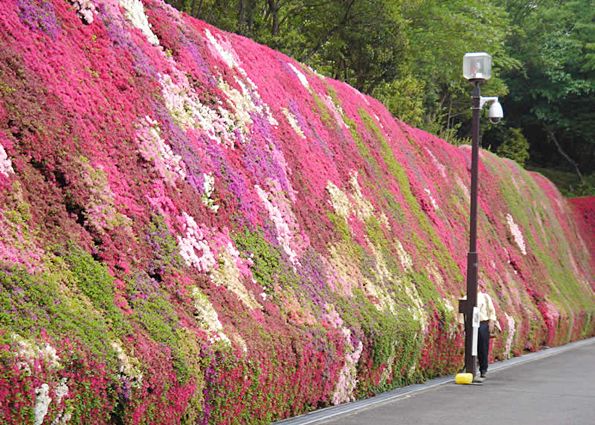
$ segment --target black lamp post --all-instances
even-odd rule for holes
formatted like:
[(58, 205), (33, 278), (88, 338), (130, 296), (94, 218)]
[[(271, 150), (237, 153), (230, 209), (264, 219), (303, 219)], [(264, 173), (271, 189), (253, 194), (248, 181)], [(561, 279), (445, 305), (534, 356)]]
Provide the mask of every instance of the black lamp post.
[(474, 314), (477, 303), (478, 264), (477, 241), (477, 210), (478, 176), (479, 128), (481, 110), (486, 102), (493, 102), (489, 112), (490, 120), (497, 122), (502, 118), (502, 109), (496, 98), (481, 98), (480, 85), (491, 77), (491, 56), (486, 53), (480, 53), (468, 53), (464, 56), (463, 67), (463, 76), (473, 84), (472, 99), (472, 155), (471, 174), (469, 251), (467, 257), (467, 274), (466, 278), (467, 290), (467, 299), (460, 301), (459, 312), (464, 313), (465, 331), (465, 371), (475, 376), (476, 372), (477, 342), (477, 328), (479, 324), (478, 312), (474, 320)]

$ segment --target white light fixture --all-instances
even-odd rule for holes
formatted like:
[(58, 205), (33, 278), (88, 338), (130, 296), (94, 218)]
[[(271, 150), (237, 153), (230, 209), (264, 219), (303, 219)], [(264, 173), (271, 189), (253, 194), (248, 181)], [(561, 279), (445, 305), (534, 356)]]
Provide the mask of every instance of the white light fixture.
[(464, 55), (463, 66), (463, 74), (465, 79), (473, 81), (484, 81), (490, 79), (491, 73), (492, 58), (488, 53), (482, 52), (476, 52), (474, 53), (467, 53)]

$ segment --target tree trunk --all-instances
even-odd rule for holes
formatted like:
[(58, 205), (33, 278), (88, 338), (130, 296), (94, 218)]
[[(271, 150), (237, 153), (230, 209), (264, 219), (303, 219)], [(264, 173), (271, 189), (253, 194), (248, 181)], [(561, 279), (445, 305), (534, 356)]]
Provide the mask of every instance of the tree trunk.
[(268, 13), (271, 18), (272, 22), (271, 27), (271, 35), (276, 36), (279, 31), (279, 21), (280, 23), (279, 16), (280, 4), (280, 0), (268, 0)]
[(547, 127), (546, 131), (550, 140), (554, 143), (558, 151), (574, 168), (581, 182), (585, 182), (583, 176), (579, 168), (577, 163), (565, 152), (557, 139), (554, 132), (551, 128)]

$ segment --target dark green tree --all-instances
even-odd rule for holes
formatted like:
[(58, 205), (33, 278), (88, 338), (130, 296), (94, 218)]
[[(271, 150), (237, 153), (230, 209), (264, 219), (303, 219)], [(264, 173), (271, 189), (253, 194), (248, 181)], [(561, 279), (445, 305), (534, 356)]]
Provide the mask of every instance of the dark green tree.
[(508, 41), (510, 53), (523, 64), (522, 68), (509, 71), (503, 75), (510, 88), (510, 95), (505, 106), (508, 110), (509, 124), (522, 128), (531, 145), (531, 155), (534, 161), (543, 166), (559, 166), (566, 162), (582, 180), (584, 172), (592, 172), (595, 168), (595, 103), (592, 98), (595, 91), (595, 10), (592, 0), (580, 0), (566, 1), (542, 0), (533, 2), (510, 1), (506, 2), (515, 30)]

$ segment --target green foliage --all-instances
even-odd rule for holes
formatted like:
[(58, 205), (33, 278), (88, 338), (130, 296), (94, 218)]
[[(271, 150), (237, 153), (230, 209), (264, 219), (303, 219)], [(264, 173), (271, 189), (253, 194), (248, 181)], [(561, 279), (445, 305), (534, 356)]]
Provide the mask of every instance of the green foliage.
[(374, 96), (384, 103), (392, 114), (403, 121), (413, 126), (420, 126), (424, 124), (424, 116), (425, 112), (424, 103), (424, 97), (425, 85), (423, 81), (409, 75), (403, 78), (379, 84), (373, 92)]
[[(0, 283), (2, 287), (2, 294), (0, 298), (0, 328), (30, 338), (34, 338), (44, 331), (59, 341), (65, 334), (80, 342), (99, 358), (103, 358), (115, 365), (115, 354), (111, 349), (111, 342), (117, 339), (114, 328), (120, 335), (126, 326), (119, 327), (118, 319), (109, 322), (77, 286), (78, 281), (76, 275), (69, 271), (65, 263), (59, 258), (52, 258), (47, 263), (49, 271), (33, 275), (23, 269), (11, 267), (0, 271)], [(101, 299), (102, 295), (92, 296), (97, 300)], [(110, 306), (106, 304), (107, 309), (111, 310)], [(104, 305), (102, 300), (98, 305)]]
[(558, 165), (561, 159), (574, 167), (575, 160), (583, 170), (592, 171), (595, 160), (595, 122), (592, 118), (594, 109), (593, 96), (595, 89), (595, 10), (591, 0), (577, 0), (561, 2), (553, 0), (539, 1), (539, 7), (528, 7), (526, 2), (514, 1), (505, 3), (513, 21), (513, 30), (507, 42), (511, 53), (524, 67), (506, 73), (505, 78), (511, 88), (507, 114), (511, 126), (520, 127), (531, 142), (533, 160), (541, 164)]
[(247, 230), (243, 233), (238, 233), (233, 236), (237, 248), (243, 253), (249, 253), (249, 259), (253, 262), (252, 271), (255, 279), (264, 288), (266, 295), (274, 295), (274, 286), (282, 275), (283, 265), (281, 253), (265, 240), (262, 234), (257, 232), (251, 232)]
[(524, 167), (529, 157), (529, 143), (522, 133), (521, 129), (515, 128), (509, 128), (505, 130), (505, 138), (503, 143), (497, 148), (496, 152), (499, 156), (511, 159), (515, 161), (520, 165)]
[(177, 242), (170, 233), (162, 215), (153, 215), (147, 229), (147, 238), (152, 250), (152, 260), (149, 266), (149, 273), (153, 276), (158, 277), (169, 268), (175, 269), (180, 267), (183, 263), (179, 253)]
[(140, 274), (135, 276), (131, 276), (127, 286), (133, 309), (132, 319), (140, 326), (145, 329), (151, 338), (155, 341), (162, 344), (170, 350), (178, 381), (184, 384), (191, 376), (198, 377), (201, 358), (196, 336), (180, 325), (180, 320), (167, 293), (146, 275)]
[(105, 265), (98, 262), (88, 253), (77, 247), (72, 246), (64, 259), (69, 267), (75, 285), (91, 302), (94, 308), (103, 313), (104, 317), (111, 322), (114, 333), (120, 337), (131, 332), (131, 328), (120, 310), (114, 303), (114, 285), (113, 278), (109, 273)]
[(441, 130), (456, 128), (457, 123), (470, 120), (469, 96), (470, 88), (461, 75), (462, 58), (467, 51), (488, 51), (494, 58), (493, 78), (484, 87), (485, 94), (494, 95), (504, 95), (508, 92), (506, 86), (499, 76), (501, 70), (518, 67), (518, 62), (511, 58), (503, 43), (508, 30), (508, 20), (504, 9), (490, 2), (475, 0), (458, 0), (446, 2), (437, 0), (416, 0), (403, 3), (402, 14), (408, 23), (407, 34), (409, 42), (408, 58), (411, 76), (424, 82), (424, 127), (437, 134)]

